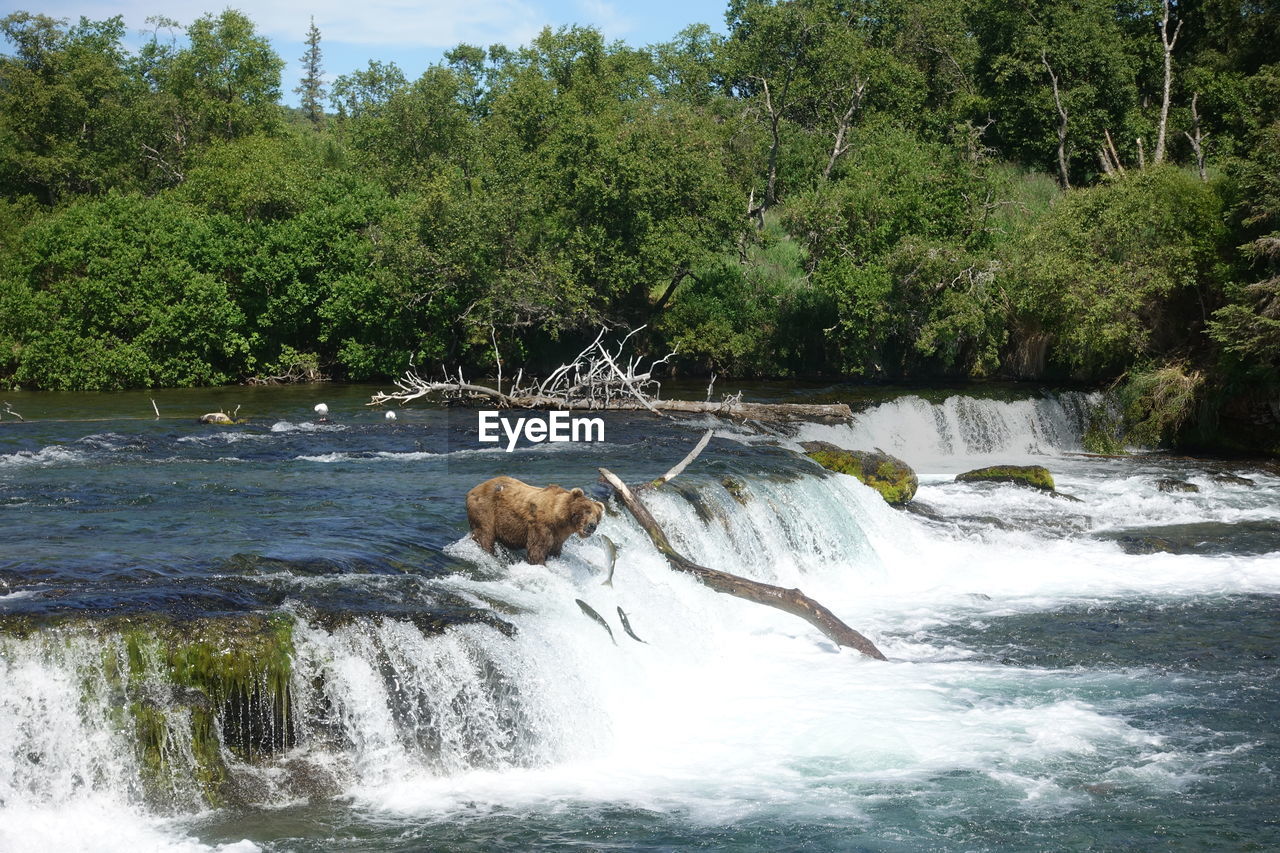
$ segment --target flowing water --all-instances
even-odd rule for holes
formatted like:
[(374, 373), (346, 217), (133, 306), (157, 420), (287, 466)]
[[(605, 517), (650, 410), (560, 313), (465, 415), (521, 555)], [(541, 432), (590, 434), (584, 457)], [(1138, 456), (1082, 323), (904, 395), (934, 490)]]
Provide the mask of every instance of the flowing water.
[[(878, 396), (847, 426), (804, 425), (784, 433), (697, 419), (608, 416), (605, 443), (525, 445), (511, 454), (477, 442), (475, 412), (417, 405), (390, 421), (364, 405), (371, 388), (318, 387), (157, 393), (158, 420), (146, 395), (17, 395), (8, 400), (28, 421), (0, 423), (0, 851), (120, 850), (866, 850), (1277, 849), (1280, 553), (1280, 475), (1268, 466), (1145, 455), (1107, 460), (1078, 453), (1090, 398), (1080, 394)], [(875, 641), (888, 664), (837, 648), (802, 620), (711, 591), (672, 571), (625, 512), (607, 515), (599, 529), (619, 547), (613, 586), (602, 539), (574, 539), (545, 567), (483, 553), (468, 539), (463, 495), (497, 473), (594, 490), (598, 465), (640, 483), (674, 464), (709, 426), (717, 438), (677, 481), (644, 497), (679, 549), (697, 562), (805, 591)], [(897, 454), (918, 470), (921, 486), (911, 510), (894, 509), (852, 478), (826, 473), (793, 451), (810, 438)], [(955, 483), (955, 473), (995, 462), (1046, 464), (1069, 499), (1012, 486)], [(198, 426), (195, 414), (240, 405), (244, 424)], [(1160, 477), (1197, 484), (1199, 492), (1159, 491)], [(580, 598), (609, 623), (613, 638), (577, 605)], [(329, 422), (316, 423), (312, 403), (329, 403)], [(639, 639), (621, 629), (619, 606)]]

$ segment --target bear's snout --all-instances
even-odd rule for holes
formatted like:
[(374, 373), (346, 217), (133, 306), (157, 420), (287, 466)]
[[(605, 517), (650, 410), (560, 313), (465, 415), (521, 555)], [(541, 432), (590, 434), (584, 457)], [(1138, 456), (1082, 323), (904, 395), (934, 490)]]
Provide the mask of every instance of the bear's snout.
[(583, 538), (588, 538), (597, 530), (598, 523), (594, 521), (590, 521), (580, 530), (579, 535)]

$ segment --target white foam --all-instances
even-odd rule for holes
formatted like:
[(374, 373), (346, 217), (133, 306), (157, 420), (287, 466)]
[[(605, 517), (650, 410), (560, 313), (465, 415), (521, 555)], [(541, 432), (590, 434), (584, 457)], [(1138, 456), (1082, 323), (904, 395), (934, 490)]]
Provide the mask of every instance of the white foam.
[(72, 449), (62, 445), (49, 445), (37, 451), (19, 451), (9, 454), (0, 454), (0, 468), (30, 466), (49, 467), (59, 465), (75, 464), (86, 460), (87, 456), (84, 452)]
[(407, 462), (424, 460), (440, 455), (424, 451), (402, 452), (380, 451), (371, 453), (359, 452), (336, 452), (314, 455), (301, 455), (294, 458), (298, 461), (305, 461), (321, 463), (393, 461)]
[[(1125, 709), (1144, 707), (1172, 686), (1155, 672), (1028, 669), (967, 660), (965, 650), (939, 648), (914, 639), (915, 632), (947, 621), (1053, 608), (1089, 597), (1177, 597), (1202, 591), (1280, 589), (1276, 560), (1125, 556), (1105, 543), (1048, 539), (1030, 531), (1010, 533), (1003, 542), (930, 529), (847, 477), (783, 483), (749, 480), (745, 508), (709, 487), (702, 492), (713, 520), (700, 522), (687, 502), (665, 490), (644, 496), (678, 548), (699, 562), (787, 586), (797, 584), (881, 645), (893, 662), (880, 664), (836, 648), (811, 626), (786, 614), (715, 593), (669, 568), (634, 524), (609, 517), (601, 527), (620, 547), (613, 588), (601, 586), (605, 556), (599, 542), (570, 539), (563, 558), (544, 566), (502, 565), (465, 539), (450, 549), (456, 556), (476, 560), (493, 577), (453, 576), (446, 584), (477, 602), (498, 599), (520, 612), (509, 617), (520, 629), (514, 640), (487, 635), (499, 659), (517, 659), (514, 686), (527, 723), (519, 730), (534, 763), (516, 747), (495, 763), (485, 759), (448, 772), (403, 748), (393, 726), (376, 739), (377, 772), (362, 771), (349, 790), (364, 806), (411, 814), (439, 814), (464, 809), (553, 809), (568, 803), (624, 803), (718, 823), (745, 816), (777, 813), (850, 816), (886, 783), (923, 786), (957, 772), (988, 778), (1012, 809), (1070, 810), (1090, 801), (1079, 779), (1115, 779), (1154, 794), (1179, 790), (1203, 759), (1172, 747), (1163, 733), (1132, 727)], [(405, 635), (398, 672), (440, 655), (446, 640)], [(354, 703), (380, 695), (363, 668), (343, 689)], [(579, 597), (610, 623), (617, 645), (575, 605)], [(615, 610), (621, 603), (644, 646), (626, 637)], [(470, 635), (453, 634), (449, 655), (462, 654)], [(446, 666), (455, 691), (470, 675)], [(371, 647), (347, 659), (368, 659)]]
[[(141, 849), (183, 853), (212, 850), (246, 853), (260, 848), (247, 842), (212, 849), (187, 836), (179, 826), (150, 815), (142, 805), (140, 775), (132, 731), (118, 725), (111, 703), (112, 690), (105, 667), (110, 658), (129, 666), (123, 641), (49, 631), (25, 640), (0, 636), (0, 767), (0, 851), (95, 851), (131, 853)], [(183, 759), (180, 742), (172, 742), (165, 753), (176, 768), (170, 779), (175, 804), (193, 805), (190, 755)], [(183, 727), (175, 725), (168, 731), (176, 736)]]
[(283, 433), (302, 432), (306, 433), (323, 432), (335, 432), (347, 430), (346, 425), (331, 423), (319, 423), (310, 421), (294, 422), (282, 420), (273, 424), (270, 429), (272, 433)]

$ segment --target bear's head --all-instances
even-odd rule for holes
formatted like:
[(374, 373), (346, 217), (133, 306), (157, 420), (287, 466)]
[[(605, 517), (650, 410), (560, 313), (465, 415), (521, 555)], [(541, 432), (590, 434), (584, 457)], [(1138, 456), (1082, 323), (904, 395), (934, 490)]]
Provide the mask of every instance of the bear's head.
[(603, 515), (604, 507), (602, 503), (586, 497), (581, 488), (573, 488), (570, 493), (570, 501), (569, 505), (572, 527), (583, 539), (591, 536), (595, 531)]

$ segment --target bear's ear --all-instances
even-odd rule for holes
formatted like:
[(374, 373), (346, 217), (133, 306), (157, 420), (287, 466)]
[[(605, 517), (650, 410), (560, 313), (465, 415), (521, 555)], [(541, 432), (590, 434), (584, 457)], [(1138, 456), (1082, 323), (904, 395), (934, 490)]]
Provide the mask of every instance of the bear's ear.
[(574, 488), (571, 492), (571, 496), (576, 497), (582, 496), (585, 494), (581, 488)]

